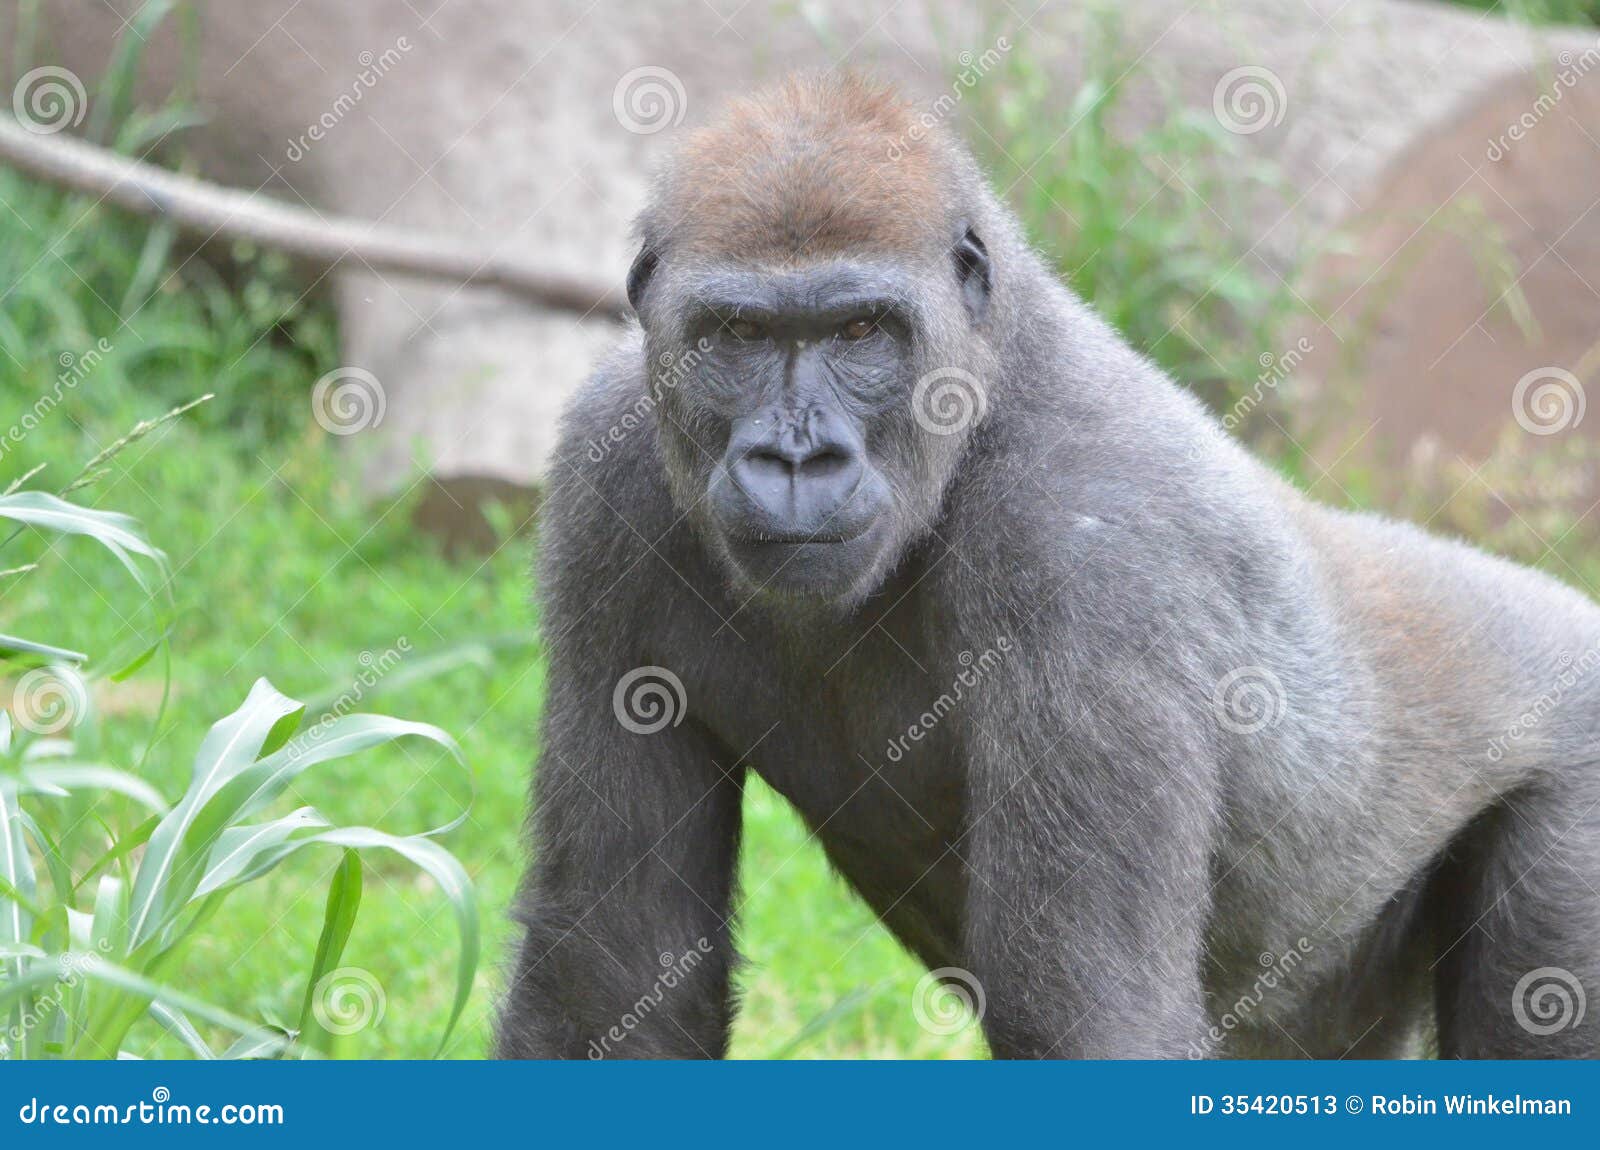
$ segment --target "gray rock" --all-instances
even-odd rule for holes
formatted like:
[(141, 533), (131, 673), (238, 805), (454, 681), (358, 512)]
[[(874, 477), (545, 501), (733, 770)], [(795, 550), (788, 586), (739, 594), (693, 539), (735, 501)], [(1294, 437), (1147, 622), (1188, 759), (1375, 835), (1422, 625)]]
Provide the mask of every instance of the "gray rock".
[[(642, 200), (652, 164), (676, 134), (706, 119), (724, 96), (796, 67), (845, 65), (891, 76), (935, 109), (964, 63), (1004, 42), (1044, 63), (1066, 106), (1079, 78), (1091, 5), (1048, 1), (1030, 17), (998, 4), (993, 21), (959, 0), (878, 4), (725, 0), (600, 7), (576, 0), (430, 0), (409, 4), (350, 4), (335, 0), (210, 0), (199, 12), (198, 100), (211, 120), (187, 138), (213, 178), (319, 208), (465, 239), (619, 283), (632, 254), (627, 225)], [(1557, 54), (1592, 42), (1575, 31), (1542, 36), (1463, 8), (1392, 0), (1231, 0), (1227, 3), (1141, 0), (1120, 9), (1123, 49), (1136, 61), (1128, 127), (1165, 115), (1173, 99), (1232, 118), (1249, 150), (1280, 162), (1291, 185), (1285, 202), (1258, 205), (1258, 253), (1277, 264), (1344, 217), (1380, 206), (1387, 179), (1431, 135)], [(499, 486), (536, 483), (553, 442), (556, 413), (615, 329), (609, 322), (540, 313), (496, 294), (341, 270), (335, 283), (347, 364), (371, 372), (383, 387), (383, 418), (360, 435), (343, 437), (374, 492), (391, 492), (433, 475)], [(138, 0), (45, 0), (49, 44), (37, 59), (98, 77)], [(182, 70), (176, 17), (149, 37), (144, 95), (160, 100)], [(0, 39), (10, 41), (15, 13), (0, 15)]]

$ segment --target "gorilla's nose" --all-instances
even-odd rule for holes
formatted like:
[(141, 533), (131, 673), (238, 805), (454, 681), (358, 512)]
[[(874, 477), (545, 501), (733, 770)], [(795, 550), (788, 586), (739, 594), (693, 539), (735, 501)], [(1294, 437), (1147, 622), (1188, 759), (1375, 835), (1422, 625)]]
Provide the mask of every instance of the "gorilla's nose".
[(736, 431), (729, 453), (733, 457), (728, 471), (755, 513), (746, 524), (755, 535), (782, 539), (815, 537), (820, 540), (849, 537), (857, 529), (843, 510), (861, 482), (865, 465), (863, 444), (836, 420), (813, 418), (799, 421), (784, 419), (753, 420)]

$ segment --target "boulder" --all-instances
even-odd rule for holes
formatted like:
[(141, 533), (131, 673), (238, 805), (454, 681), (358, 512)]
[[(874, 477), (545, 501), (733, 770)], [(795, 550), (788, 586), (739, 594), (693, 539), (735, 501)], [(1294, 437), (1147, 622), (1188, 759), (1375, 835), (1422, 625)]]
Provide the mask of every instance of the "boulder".
[[(937, 117), (976, 137), (962, 76), (982, 85), (1011, 54), (1026, 54), (1048, 74), (1065, 110), (1081, 77), (1098, 5), (1046, 1), (1036, 12), (946, 0), (880, 5), (762, 0), (597, 6), (578, 0), (427, 0), (414, 4), (350, 4), (337, 0), (211, 0), (196, 11), (195, 97), (208, 122), (185, 138), (212, 178), (299, 204), (440, 235), (619, 283), (633, 252), (627, 225), (644, 198), (651, 168), (681, 133), (711, 116), (723, 99), (793, 67), (853, 67), (898, 80)], [(1600, 138), (1588, 79), (1494, 160), (1484, 153), (1564, 67), (1594, 54), (1593, 30), (1532, 31), (1465, 7), (1396, 0), (1142, 0), (1111, 9), (1132, 74), (1127, 129), (1167, 116), (1175, 101), (1216, 116), (1249, 153), (1275, 160), (1287, 177), (1285, 189), (1251, 206), (1250, 256), (1282, 270), (1338, 225), (1360, 221), (1361, 248), (1318, 269), (1316, 301), (1331, 323), (1312, 334), (1311, 377), (1339, 379), (1340, 319), (1368, 306), (1379, 282), (1388, 293), (1362, 398), (1402, 438), (1426, 427), (1476, 445), (1485, 433), (1475, 412), (1500, 413), (1523, 370), (1571, 362), (1600, 296), (1600, 214), (1587, 214)], [(338, 437), (376, 494), (431, 480), (430, 513), (446, 523), (479, 493), (535, 486), (549, 458), (560, 408), (616, 328), (610, 321), (543, 312), (490, 291), (440, 286), (354, 268), (335, 273), (347, 375), (381, 390), (359, 434)], [(1531, 359), (1467, 280), (1468, 238), (1412, 230), (1417, 215), (1438, 214), (1470, 190), (1530, 265), (1522, 282), (1552, 341)], [(46, 42), (38, 62), (98, 77), (142, 0), (44, 0)], [(160, 101), (186, 73), (182, 22), (176, 15), (146, 35), (143, 97)], [(0, 12), (0, 39), (10, 42), (18, 15)], [(1408, 261), (1425, 237), (1427, 258)], [(1013, 157), (1021, 173), (1038, 157)]]

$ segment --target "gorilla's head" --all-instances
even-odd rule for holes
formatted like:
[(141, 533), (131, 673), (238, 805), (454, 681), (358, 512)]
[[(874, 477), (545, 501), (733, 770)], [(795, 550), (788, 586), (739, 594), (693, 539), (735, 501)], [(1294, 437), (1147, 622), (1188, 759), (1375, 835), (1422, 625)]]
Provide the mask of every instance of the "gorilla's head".
[(988, 329), (995, 283), (983, 222), (996, 210), (966, 156), (893, 94), (864, 82), (801, 78), (732, 106), (718, 123), (693, 135), (664, 172), (641, 222), (642, 248), (629, 276), (628, 295), (643, 325), (652, 390), (659, 396), (659, 440), (671, 493), (738, 586), (751, 595), (851, 606), (878, 587), (906, 548), (934, 526), (944, 490), (987, 406)]

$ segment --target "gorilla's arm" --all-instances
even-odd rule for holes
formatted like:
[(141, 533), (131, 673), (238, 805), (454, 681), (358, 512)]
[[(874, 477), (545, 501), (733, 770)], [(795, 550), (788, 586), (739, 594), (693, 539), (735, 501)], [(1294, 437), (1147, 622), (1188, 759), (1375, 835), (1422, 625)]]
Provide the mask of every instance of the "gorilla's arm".
[(999, 735), (1027, 730), (1023, 723), (992, 726), (969, 757), (969, 826), (960, 851), (969, 869), (966, 958), (986, 995), (985, 1033), (998, 1058), (1181, 1058), (1203, 1032), (1200, 955), (1208, 892), (1205, 836), (1190, 804), (1195, 800), (1184, 772), (1172, 772), (1136, 740), (1128, 740), (1119, 752), (1098, 748), (1081, 731), (1066, 731), (1074, 716), (1041, 726), (1035, 713), (1036, 738)]
[(496, 1048), (501, 1057), (554, 1058), (720, 1057), (724, 1053), (730, 1016), (728, 978), (733, 956), (728, 919), (739, 828), (740, 774), (719, 766), (706, 737), (689, 721), (644, 735), (623, 728), (612, 711), (612, 682), (557, 666), (554, 670), (537, 778), (534, 835), (536, 857), (517, 915), (527, 929), (513, 967)]
[[(1202, 951), (1211, 893), (1210, 859), (1219, 818), (1217, 753), (1187, 663), (1188, 626), (1200, 613), (1194, 603), (1149, 585), (1146, 572), (1160, 570), (1142, 530), (1113, 527), (1133, 515), (1080, 484), (1058, 498), (1088, 499), (1107, 520), (1064, 542), (1039, 531), (1055, 531), (1053, 518), (1029, 518), (1029, 488), (998, 471), (990, 485), (960, 497), (951, 527), (961, 541), (959, 564), (941, 564), (940, 593), (959, 608), (944, 612), (947, 650), (974, 645), (973, 635), (1008, 634), (1014, 650), (981, 687), (983, 705), (958, 713), (967, 768), (965, 829), (957, 849), (967, 868), (965, 959), (986, 993), (985, 1032), (996, 1057), (1184, 1057), (1203, 1036)], [(960, 578), (974, 578), (984, 594), (955, 597)], [(1031, 564), (1012, 560), (1015, 548), (1035, 557)]]

